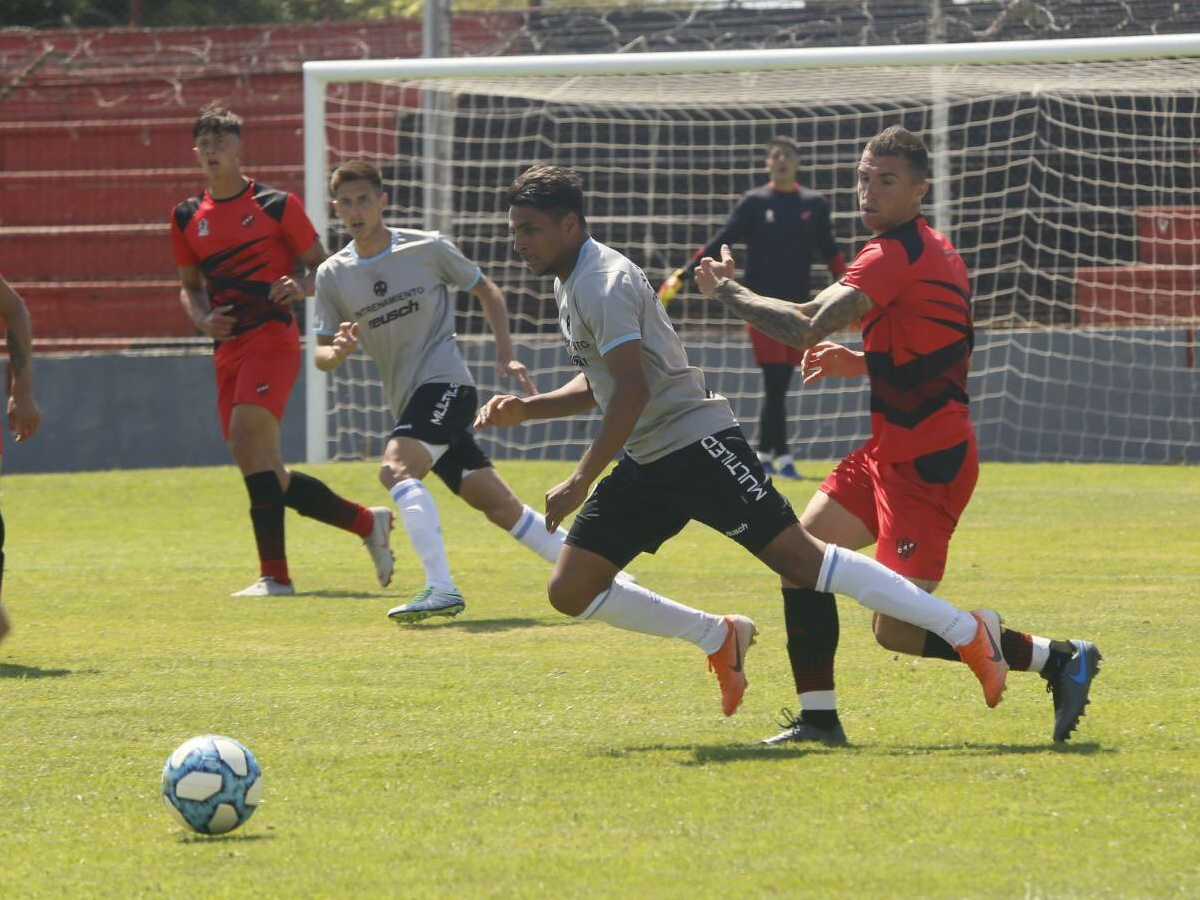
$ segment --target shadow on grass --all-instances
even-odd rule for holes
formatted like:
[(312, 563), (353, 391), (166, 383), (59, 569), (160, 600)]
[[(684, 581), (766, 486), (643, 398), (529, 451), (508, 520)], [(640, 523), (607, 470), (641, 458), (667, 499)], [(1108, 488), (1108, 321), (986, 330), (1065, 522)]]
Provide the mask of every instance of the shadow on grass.
[(98, 670), (87, 670), (77, 673), (69, 669), (45, 669), (34, 666), (25, 666), (17, 664), (0, 663), (0, 678), (27, 679), (37, 679), (69, 676), (75, 674), (99, 674)]
[(800, 758), (815, 754), (842, 754), (884, 756), (915, 756), (936, 754), (954, 756), (1004, 756), (1064, 754), (1085, 755), (1117, 752), (1093, 742), (1063, 744), (1041, 743), (1028, 745), (1018, 744), (949, 744), (890, 746), (851, 743), (837, 748), (818, 744), (802, 744), (765, 746), (754, 744), (667, 745), (663, 744), (606, 749), (599, 754), (615, 758), (626, 758), (637, 754), (682, 753), (690, 755), (678, 763), (687, 766), (746, 761), (776, 761)]
[(301, 599), (366, 600), (377, 600), (384, 604), (392, 599), (388, 596), (362, 591), (334, 590), (323, 589), (308, 591), (302, 590), (293, 595), (288, 596), (280, 599), (288, 601), (293, 601)]
[(774, 747), (736, 743), (732, 744), (686, 745), (672, 745), (662, 744), (609, 749), (601, 751), (600, 755), (621, 759), (637, 754), (678, 753), (688, 754), (690, 758), (679, 760), (680, 764), (688, 766), (751, 760), (773, 760), (792, 759), (816, 753), (836, 752), (841, 753), (854, 752), (859, 749), (851, 745), (831, 749), (823, 745), (806, 745), (790, 747)]
[(572, 620), (564, 618), (560, 621), (552, 619), (548, 620), (522, 617), (490, 619), (474, 619), (435, 621), (438, 617), (434, 617), (417, 623), (400, 624), (397, 626), (406, 631), (434, 628), (439, 629), (449, 629), (471, 633), (492, 633), (525, 628), (555, 628), (574, 624)]
[(236, 831), (223, 834), (214, 835), (183, 833), (178, 838), (179, 843), (185, 844), (236, 843), (244, 843), (274, 840), (276, 835), (257, 832), (247, 833)]
[(1114, 748), (1106, 748), (1095, 742), (1057, 743), (1046, 742), (1030, 744), (969, 743), (875, 747), (865, 748), (878, 755), (891, 756), (909, 756), (933, 753), (962, 756), (1048, 755), (1060, 754), (1089, 755), (1099, 753), (1116, 753)]

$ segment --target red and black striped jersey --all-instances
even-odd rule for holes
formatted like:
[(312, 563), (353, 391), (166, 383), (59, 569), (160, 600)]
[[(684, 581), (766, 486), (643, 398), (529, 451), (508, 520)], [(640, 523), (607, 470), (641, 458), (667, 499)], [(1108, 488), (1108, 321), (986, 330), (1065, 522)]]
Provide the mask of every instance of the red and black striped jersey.
[(289, 307), (271, 302), (268, 295), (271, 285), (282, 276), (294, 274), (298, 256), (311, 248), (318, 237), (297, 196), (250, 180), (238, 195), (216, 201), (207, 190), (178, 204), (173, 211), (171, 229), (174, 258), (178, 267), (197, 266), (205, 277), (211, 306), (231, 305), (236, 321), (232, 333), (239, 334), (272, 320), (292, 322)]
[(968, 409), (967, 379), (974, 342), (969, 275), (960, 254), (946, 238), (920, 216), (870, 240), (851, 263), (843, 282), (867, 294), (874, 304), (860, 321), (870, 385), (872, 432), (880, 459), (895, 462), (909, 459), (966, 441), (972, 430)]

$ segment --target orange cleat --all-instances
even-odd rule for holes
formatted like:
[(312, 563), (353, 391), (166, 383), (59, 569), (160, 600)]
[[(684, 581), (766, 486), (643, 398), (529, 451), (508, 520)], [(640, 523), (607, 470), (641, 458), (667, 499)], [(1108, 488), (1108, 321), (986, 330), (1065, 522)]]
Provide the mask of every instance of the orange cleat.
[(974, 639), (968, 643), (955, 648), (964, 662), (970, 667), (982, 685), (987, 706), (994, 708), (999, 704), (1006, 686), (1006, 678), (1009, 667), (1000, 649), (1000, 615), (992, 610), (974, 610), (971, 614), (979, 624)]
[(733, 715), (740, 704), (748, 682), (744, 672), (744, 660), (749, 647), (755, 643), (757, 629), (753, 621), (745, 616), (731, 615), (724, 618), (729, 631), (720, 649), (708, 657), (708, 669), (716, 674), (720, 688), (723, 712), (727, 716)]

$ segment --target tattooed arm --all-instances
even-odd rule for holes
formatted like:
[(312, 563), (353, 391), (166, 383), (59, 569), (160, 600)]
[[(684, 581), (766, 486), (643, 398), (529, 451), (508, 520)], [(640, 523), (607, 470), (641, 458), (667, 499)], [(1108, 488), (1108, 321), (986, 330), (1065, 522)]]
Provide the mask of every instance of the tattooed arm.
[(741, 318), (768, 336), (792, 346), (807, 349), (832, 334), (857, 325), (871, 306), (871, 298), (855, 288), (839, 283), (828, 286), (813, 300), (802, 305), (757, 295), (732, 279), (734, 261), (726, 248), (722, 248), (722, 261), (718, 264), (707, 257), (696, 271), (696, 285), (706, 297), (714, 297)]

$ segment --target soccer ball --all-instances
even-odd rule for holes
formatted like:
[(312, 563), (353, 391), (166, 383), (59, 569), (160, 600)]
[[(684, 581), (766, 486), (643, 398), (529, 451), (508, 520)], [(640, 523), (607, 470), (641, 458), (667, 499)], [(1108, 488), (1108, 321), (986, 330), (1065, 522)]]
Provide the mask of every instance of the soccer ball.
[(255, 810), (261, 796), (261, 769), (253, 754), (239, 742), (231, 738), (218, 735), (202, 735), (188, 740), (178, 747), (166, 761), (162, 779), (162, 791), (165, 804), (175, 819), (189, 829), (205, 834), (219, 834), (231, 831), (247, 821)]

